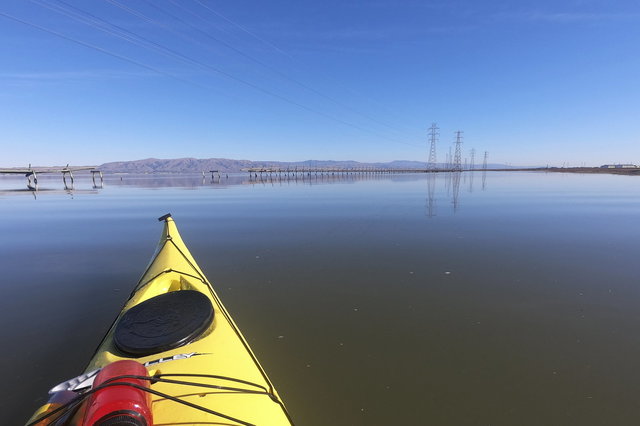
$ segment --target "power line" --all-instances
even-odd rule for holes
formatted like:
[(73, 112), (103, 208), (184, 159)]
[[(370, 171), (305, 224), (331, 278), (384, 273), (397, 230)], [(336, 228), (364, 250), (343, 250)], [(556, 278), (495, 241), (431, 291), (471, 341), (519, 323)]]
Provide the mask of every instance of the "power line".
[(193, 0), (201, 6), (217, 16), (230, 23), (244, 32), (256, 39), (267, 45), (278, 52), (290, 58), (294, 58), (293, 57), (272, 43), (250, 31), (236, 22), (233, 21), (218, 11), (215, 10), (208, 5), (203, 2), (199, 0)]
[[(106, 28), (101, 28), (89, 22), (84, 17), (84, 23), (91, 26), (123, 39), (129, 42), (148, 49), (148, 47), (140, 43), (141, 39), (156, 46), (165, 52), (170, 52), (170, 56), (177, 57), (181, 59), (203, 67), (249, 86), (259, 91), (308, 111), (364, 132), (375, 133), (370, 130), (317, 110), (268, 90), (211, 66), (200, 62), (165, 47), (125, 29), (122, 29), (140, 40), (136, 40), (128, 36), (120, 34)], [(154, 72), (177, 80), (187, 84), (210, 90), (217, 91), (210, 87), (182, 78), (170, 73), (123, 55), (61, 33), (3, 12), (0, 12), (0, 16), (53, 35), (118, 59)], [(418, 146), (394, 139), (389, 138), (383, 135), (377, 135), (392, 142), (401, 143), (412, 146)], [(102, 21), (116, 28), (121, 28), (103, 20)], [(69, 13), (65, 13), (57, 10), (55, 10), (66, 15), (72, 17)], [(46, 5), (36, 2), (36, 4), (47, 7)], [(94, 16), (86, 12), (82, 12), (88, 15)], [(83, 18), (76, 18), (76, 20), (82, 20)], [(59, 4), (54, 6), (60, 8)]]
[(89, 43), (82, 41), (36, 24), (31, 22), (26, 21), (12, 15), (0, 12), (0, 16), (1, 16), (28, 26), (56, 36), (69, 41), (97, 51), (121, 60), (169, 77), (190, 85), (194, 85), (201, 88), (209, 89), (209, 87), (187, 80), (181, 78), (170, 73), (163, 71), (130, 58)]
[[(329, 119), (365, 132), (374, 133), (370, 130), (317, 110), (268, 90), (260, 87), (243, 79), (234, 76), (221, 70), (181, 54), (127, 30), (121, 29), (148, 43), (158, 46), (163, 51), (169, 52), (169, 56), (177, 57), (223, 75), (244, 84), (273, 97)], [(216, 90), (209, 87), (179, 77), (130, 58), (89, 43), (74, 38), (5, 13), (0, 12), (1, 15), (20, 23), (40, 30), (106, 54), (119, 59), (158, 73), (201, 88)], [(131, 43), (147, 48), (134, 39), (125, 35), (119, 34), (108, 29), (93, 25), (84, 18), (84, 23), (91, 26), (123, 39)], [(383, 135), (377, 135), (390, 141), (398, 143), (404, 143), (408, 145), (417, 146), (386, 137)], [(71, 14), (62, 12), (53, 8), (49, 7), (51, 10), (55, 10), (68, 16), (73, 17)], [(107, 24), (117, 28), (121, 28), (104, 20), (100, 20)], [(74, 8), (88, 15), (94, 16), (75, 7)], [(48, 7), (36, 1), (32, 0), (41, 6)], [(82, 22), (82, 18), (73, 18)], [(59, 5), (53, 5), (59, 7)]]
[[(189, 64), (203, 66), (196, 61), (183, 55), (178, 52), (166, 47), (117, 25), (108, 22), (92, 14), (67, 3), (62, 0), (57, 0), (58, 2), (67, 6), (67, 8), (56, 4), (47, 3), (37, 0), (30, 0), (34, 3), (69, 17), (77, 21), (119, 38), (148, 50), (152, 50), (160, 53), (165, 56), (180, 60)], [(109, 27), (115, 28), (118, 31), (115, 31)], [(209, 87), (210, 91), (216, 89)], [(81, 15), (83, 14), (89, 16), (90, 18)]]
[[(375, 134), (380, 137), (389, 141), (416, 147), (420, 145), (405, 142), (394, 138), (391, 138), (356, 124), (352, 123), (315, 109), (259, 86), (246, 80), (219, 69), (203, 63), (194, 59), (178, 53), (179, 55), (197, 63), (201, 66), (208, 68), (229, 78), (251, 87), (257, 90), (291, 104), (329, 119), (359, 130), (369, 133)], [(155, 25), (159, 26), (179, 36), (190, 40), (209, 48), (208, 46), (201, 43), (188, 36), (186, 36), (136, 10), (125, 5), (115, 0), (104, 0), (129, 13)], [(150, 6), (199, 31), (216, 41), (220, 41), (215, 37), (211, 36), (189, 23), (151, 3), (148, 3)], [(232, 49), (237, 51), (237, 49), (230, 47)], [(227, 46), (228, 44), (222, 42)]]
[[(244, 27), (228, 18), (218, 11), (215, 10), (205, 4), (200, 0), (193, 0), (197, 3), (217, 16), (232, 24), (253, 37), (263, 42), (278, 52), (295, 61), (297, 59), (263, 38), (260, 37), (251, 32)], [(347, 90), (365, 99), (370, 103), (374, 103), (386, 109), (388, 113), (394, 114), (395, 112), (384, 104), (370, 97), (367, 97), (349, 87), (343, 86), (343, 89)], [(405, 132), (408, 129), (401, 129), (398, 127), (387, 124), (384, 125), (401, 133), (411, 138), (415, 137)]]
[[(325, 94), (303, 82), (291, 77), (260, 60), (225, 41), (196, 26), (148, 0), (145, 0), (147, 4), (198, 32), (202, 34), (206, 37), (221, 44), (232, 51), (272, 72), (281, 78), (287, 81), (297, 85), (335, 104), (367, 119), (390, 129), (397, 133), (404, 133), (400, 129), (385, 122), (360, 111), (330, 96)], [(168, 0), (170, 3), (199, 20), (206, 22), (202, 17), (173, 0)], [(204, 45), (207, 49), (209, 46)]]

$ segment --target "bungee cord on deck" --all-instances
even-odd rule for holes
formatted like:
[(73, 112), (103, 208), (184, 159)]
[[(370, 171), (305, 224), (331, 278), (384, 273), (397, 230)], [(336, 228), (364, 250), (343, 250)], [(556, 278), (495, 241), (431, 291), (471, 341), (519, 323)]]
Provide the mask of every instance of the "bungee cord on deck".
[[(149, 381), (151, 385), (158, 383), (167, 383), (204, 388), (223, 390), (225, 394), (236, 394), (241, 395), (246, 394), (263, 395), (267, 396), (277, 404), (281, 404), (278, 398), (273, 394), (265, 390), (261, 391), (226, 386), (201, 383), (170, 379), (164, 379), (163, 376), (169, 376), (160, 374), (155, 376), (123, 375), (110, 378), (98, 386), (89, 390), (85, 391), (69, 401), (29, 423), (25, 426), (34, 426), (52, 417), (57, 414), (64, 415), (70, 412), (83, 402), (91, 395), (103, 389), (118, 386), (128, 386), (190, 407), (246, 426), (255, 426), (252, 424), (225, 414), (156, 390), (143, 386), (128, 382), (116, 382), (117, 380), (132, 379)], [(259, 387), (264, 389), (262, 386), (238, 379), (223, 376), (209, 375), (201, 374), (196, 377), (219, 379), (227, 380), (242, 383)], [(171, 374), (170, 376), (194, 376), (190, 374)]]

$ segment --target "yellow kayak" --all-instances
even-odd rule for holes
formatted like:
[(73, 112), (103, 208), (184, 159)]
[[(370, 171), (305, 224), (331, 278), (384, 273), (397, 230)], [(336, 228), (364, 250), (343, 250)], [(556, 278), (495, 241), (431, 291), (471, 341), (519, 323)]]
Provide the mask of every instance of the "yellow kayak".
[[(84, 374), (54, 387), (50, 392), (53, 398), (33, 415), (28, 424), (111, 425), (293, 425), (284, 404), (238, 328), (185, 245), (171, 216), (167, 214), (158, 220), (164, 221), (164, 229), (156, 252), (121, 312), (99, 346)], [(132, 395), (125, 408), (120, 400), (127, 391)], [(133, 360), (137, 363), (116, 361)], [(131, 364), (134, 370), (127, 370)]]

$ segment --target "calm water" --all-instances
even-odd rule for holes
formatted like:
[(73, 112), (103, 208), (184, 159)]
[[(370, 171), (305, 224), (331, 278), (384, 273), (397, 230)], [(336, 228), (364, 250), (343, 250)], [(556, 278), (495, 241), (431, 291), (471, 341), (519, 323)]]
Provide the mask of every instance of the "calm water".
[(75, 191), (64, 191), (60, 178), (41, 178), (38, 194), (23, 190), (25, 178), (0, 177), (2, 296), (0, 319), (3, 424), (22, 424), (54, 384), (80, 373), (151, 257), (162, 228), (155, 218), (171, 211), (195, 258), (215, 286), (281, 394), (297, 424), (313, 426), (419, 424), (476, 425), (636, 425), (640, 419), (640, 271), (637, 248), (640, 237), (640, 179), (632, 177), (521, 173), (478, 173), (473, 177), (406, 175), (376, 177), (249, 182), (246, 177), (223, 177), (218, 183), (196, 177), (108, 177), (102, 189), (92, 189), (89, 177), (77, 177)]

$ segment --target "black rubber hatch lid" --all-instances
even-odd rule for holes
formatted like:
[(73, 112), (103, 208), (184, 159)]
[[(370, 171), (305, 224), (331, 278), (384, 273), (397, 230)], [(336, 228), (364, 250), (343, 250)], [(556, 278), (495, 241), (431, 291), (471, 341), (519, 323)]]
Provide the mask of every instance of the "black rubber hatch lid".
[(189, 343), (194, 340), (208, 328), (213, 320), (214, 312), (210, 299), (200, 292), (192, 290), (183, 290), (166, 293), (149, 299), (133, 307), (123, 315), (116, 326), (114, 340), (116, 347), (123, 352), (140, 357), (179, 347)]

